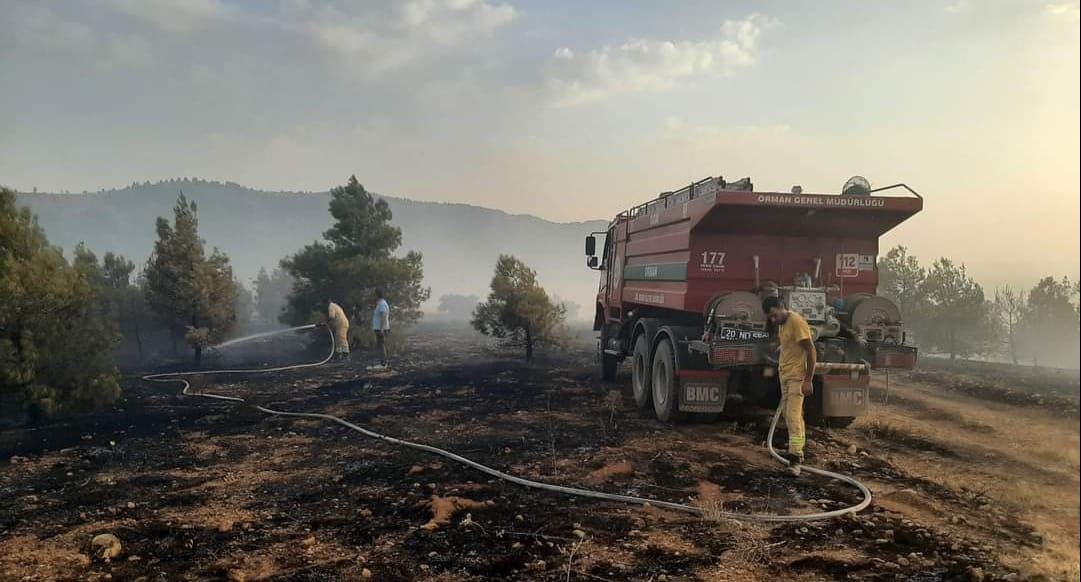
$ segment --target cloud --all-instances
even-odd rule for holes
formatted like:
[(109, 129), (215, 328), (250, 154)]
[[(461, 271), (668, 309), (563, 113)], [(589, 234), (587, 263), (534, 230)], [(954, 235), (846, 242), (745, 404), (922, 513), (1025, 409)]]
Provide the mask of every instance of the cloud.
[(151, 62), (150, 44), (142, 35), (123, 32), (96, 30), (86, 23), (71, 19), (46, 5), (28, 3), (13, 6), (11, 17), (13, 49), (26, 57), (45, 60), (61, 59), (66, 62), (93, 63), (100, 67), (113, 68), (140, 67)]
[(111, 32), (106, 34), (103, 43), (101, 54), (97, 61), (100, 66), (109, 67), (142, 67), (150, 64), (152, 60), (151, 53), (151, 46), (148, 40), (142, 36), (134, 34), (124, 34)]
[(957, 0), (957, 1), (947, 5), (943, 7), (944, 11), (951, 14), (957, 14), (962, 12), (968, 9), (969, 5), (968, 0)]
[(756, 14), (742, 20), (728, 20), (724, 22), (716, 38), (702, 41), (630, 40), (618, 46), (606, 46), (580, 54), (567, 47), (556, 49), (548, 67), (546, 81), (554, 106), (567, 107), (602, 100), (618, 94), (642, 92), (661, 92), (692, 83), (696, 77), (707, 75), (729, 75), (756, 62), (760, 38), (764, 30), (777, 23), (773, 19)]
[(325, 5), (312, 8), (305, 3), (295, 3), (288, 12), (295, 24), (307, 32), (322, 48), (366, 75), (371, 76), (402, 67), (419, 60), (444, 54), (448, 50), (462, 48), (476, 41), (490, 37), (494, 32), (517, 18), (517, 13), (511, 5), (480, 0), (413, 0), (405, 3), (392, 3), (388, 5), (370, 4), (359, 7)]
[(153, 25), (162, 31), (181, 34), (200, 30), (214, 22), (225, 20), (233, 14), (233, 10), (219, 0), (108, 0), (108, 4), (115, 10)]
[(107, 4), (116, 11), (151, 24), (162, 31), (181, 34), (200, 30), (210, 23), (227, 18), (233, 11), (219, 0), (108, 0)]
[[(98, 41), (97, 35), (91, 28), (84, 24), (76, 21), (65, 19), (47, 6), (34, 4), (14, 5), (11, 12), (10, 31), (15, 50), (23, 50), (36, 56), (54, 52), (73, 54), (79, 54), (92, 49)], [(9, 31), (5, 30), (3, 35), (7, 37)]]
[(1076, 23), (1081, 19), (1081, 7), (1077, 1), (1058, 2), (1045, 4), (1045, 12), (1050, 15), (1055, 17), (1064, 19), (1071, 22)]

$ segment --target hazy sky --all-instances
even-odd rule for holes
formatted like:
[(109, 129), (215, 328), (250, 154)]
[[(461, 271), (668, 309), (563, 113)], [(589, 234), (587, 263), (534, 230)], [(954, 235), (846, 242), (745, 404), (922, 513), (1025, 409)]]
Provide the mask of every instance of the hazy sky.
[(1027, 282), (1042, 274), (1079, 274), (1079, 9), (1076, 1), (644, 2), (577, 2), (494, 0), (415, 0), (408, 2), (166, 0), (0, 1), (0, 182), (22, 190), (91, 190), (180, 175), (229, 180), (264, 189), (326, 190), (354, 173), (372, 190), (419, 199), (467, 202), (559, 220), (605, 218), (656, 193), (708, 175), (752, 176), (758, 189), (835, 192), (850, 175), (863, 174), (879, 185), (905, 181), (926, 196), (926, 212), (887, 237), (885, 244), (907, 243), (924, 260), (945, 254), (965, 262), (984, 283)]

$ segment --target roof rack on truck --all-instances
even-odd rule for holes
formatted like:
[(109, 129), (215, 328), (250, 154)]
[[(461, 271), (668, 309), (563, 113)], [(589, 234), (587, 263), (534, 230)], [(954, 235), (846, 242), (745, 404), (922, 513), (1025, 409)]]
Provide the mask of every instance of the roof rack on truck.
[(663, 192), (657, 198), (634, 207), (620, 214), (618, 218), (633, 218), (686, 202), (693, 199), (720, 191), (753, 191), (753, 184), (748, 176), (734, 182), (727, 182), (722, 176), (705, 178), (675, 191)]

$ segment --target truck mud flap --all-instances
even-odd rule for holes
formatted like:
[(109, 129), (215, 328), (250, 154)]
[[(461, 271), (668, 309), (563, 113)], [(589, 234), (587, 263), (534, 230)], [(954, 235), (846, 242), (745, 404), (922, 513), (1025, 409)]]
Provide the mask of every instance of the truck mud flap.
[(866, 414), (869, 407), (869, 395), (870, 377), (867, 373), (855, 374), (844, 372), (826, 374), (822, 375), (822, 415), (826, 417), (854, 417)]
[(681, 370), (679, 374), (679, 408), (680, 412), (703, 413), (717, 413), (723, 411), (728, 394), (728, 375), (727, 371)]

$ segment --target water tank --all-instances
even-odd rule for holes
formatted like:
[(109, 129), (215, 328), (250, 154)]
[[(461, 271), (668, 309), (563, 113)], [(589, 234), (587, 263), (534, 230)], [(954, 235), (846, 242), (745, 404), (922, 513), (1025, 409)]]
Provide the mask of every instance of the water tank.
[(713, 303), (714, 318), (744, 320), (754, 323), (764, 323), (766, 319), (761, 307), (762, 301), (757, 294), (745, 291), (733, 291), (716, 298)]
[(896, 324), (901, 320), (900, 310), (895, 303), (884, 297), (863, 293), (853, 295), (845, 298), (846, 319), (850, 326), (857, 328), (861, 326)]

